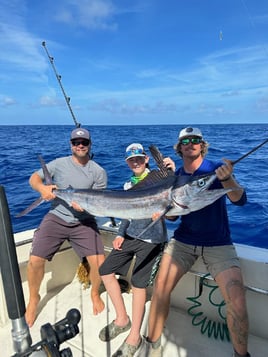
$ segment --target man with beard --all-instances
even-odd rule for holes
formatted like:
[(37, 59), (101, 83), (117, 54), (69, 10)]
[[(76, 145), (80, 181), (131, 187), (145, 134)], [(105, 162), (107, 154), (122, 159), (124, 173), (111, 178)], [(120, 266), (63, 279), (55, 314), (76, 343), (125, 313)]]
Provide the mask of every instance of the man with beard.
[(52, 189), (64, 189), (70, 187), (82, 189), (104, 189), (107, 185), (107, 175), (104, 169), (91, 159), (90, 151), (91, 147), (91, 140), (90, 133), (85, 128), (77, 128), (72, 131), (70, 140), (72, 155), (55, 159), (47, 164), (48, 170), (53, 180), (53, 184), (47, 185), (42, 181), (45, 179), (42, 169), (33, 173), (30, 178), (29, 182), (32, 188), (40, 193), (41, 197), (46, 201), (51, 201), (51, 207), (34, 234), (27, 270), (27, 274), (29, 290), (29, 302), (26, 311), (25, 318), (30, 328), (33, 325), (37, 315), (37, 310), (40, 299), (39, 291), (44, 275), (46, 260), (51, 261), (53, 257), (65, 240), (68, 240), (75, 251), (81, 260), (86, 257), (90, 267), (91, 295), (93, 306), (93, 314), (98, 315), (104, 308), (104, 303), (101, 298), (99, 292), (101, 281), (98, 271), (99, 267), (104, 261), (104, 249), (95, 218), (80, 208), (78, 204), (74, 203), (70, 206), (62, 200), (55, 196)]

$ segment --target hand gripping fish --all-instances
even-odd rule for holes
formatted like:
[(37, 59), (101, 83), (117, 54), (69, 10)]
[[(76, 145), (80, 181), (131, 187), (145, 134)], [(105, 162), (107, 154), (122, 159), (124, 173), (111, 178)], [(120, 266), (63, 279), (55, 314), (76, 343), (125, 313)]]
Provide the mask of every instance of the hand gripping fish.
[[(216, 178), (215, 172), (200, 176), (176, 176), (163, 168), (151, 171), (146, 178), (129, 190), (100, 190), (68, 188), (64, 189), (59, 189), (52, 191), (56, 196), (70, 205), (74, 202), (78, 203), (82, 208), (91, 214), (98, 217), (113, 217), (123, 219), (140, 219), (151, 218), (154, 212), (159, 212), (161, 215), (174, 216), (184, 215), (197, 210), (204, 208), (235, 188), (221, 189), (213, 189), (209, 190), (209, 188)], [(51, 178), (43, 159), (39, 157), (44, 174), (50, 184)], [(268, 139), (240, 158), (232, 163), (235, 164), (264, 144), (268, 141)], [(18, 215), (23, 216), (35, 207), (33, 203), (31, 206)], [(42, 200), (35, 201), (40, 204)], [(161, 161), (159, 157), (157, 162)]]

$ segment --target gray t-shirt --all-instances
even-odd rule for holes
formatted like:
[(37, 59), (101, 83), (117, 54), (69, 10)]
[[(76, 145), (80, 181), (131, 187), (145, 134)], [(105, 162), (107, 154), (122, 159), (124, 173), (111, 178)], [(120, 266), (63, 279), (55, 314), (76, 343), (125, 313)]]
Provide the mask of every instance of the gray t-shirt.
[[(75, 163), (71, 156), (58, 158), (48, 163), (47, 166), (49, 172), (55, 185), (60, 189), (64, 189), (70, 186), (75, 189), (105, 189), (107, 186), (107, 175), (105, 170), (99, 165), (95, 161), (89, 160), (87, 164), (83, 166)], [(83, 212), (79, 212), (75, 210), (62, 200), (56, 197), (51, 203), (51, 207), (50, 212), (61, 218), (68, 223), (74, 223), (83, 220), (94, 219), (91, 215), (85, 211)], [(43, 169), (36, 171), (40, 177), (44, 180)]]

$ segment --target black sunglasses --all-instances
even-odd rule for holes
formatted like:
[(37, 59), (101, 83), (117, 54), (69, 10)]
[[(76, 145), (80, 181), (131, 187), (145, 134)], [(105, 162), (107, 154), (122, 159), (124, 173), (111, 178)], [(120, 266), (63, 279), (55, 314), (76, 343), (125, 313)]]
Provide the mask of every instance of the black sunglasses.
[(89, 146), (90, 142), (89, 140), (85, 139), (83, 140), (73, 140), (71, 141), (73, 146), (77, 146), (81, 145), (85, 146)]
[(197, 138), (185, 138), (180, 140), (180, 144), (183, 145), (188, 145), (189, 143), (196, 144), (200, 144), (202, 141), (202, 139), (200, 138), (195, 137)]

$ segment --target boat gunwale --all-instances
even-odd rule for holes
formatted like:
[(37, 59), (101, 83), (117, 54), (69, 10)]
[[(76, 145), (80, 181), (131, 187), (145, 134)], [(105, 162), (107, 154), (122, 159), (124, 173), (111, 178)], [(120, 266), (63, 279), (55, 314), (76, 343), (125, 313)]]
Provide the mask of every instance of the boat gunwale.
[[(267, 253), (265, 248), (253, 247), (256, 252), (257, 252), (256, 259), (252, 255), (252, 246), (247, 246), (242, 244), (234, 243), (234, 244), (238, 251), (239, 258), (247, 259), (254, 261), (258, 263), (263, 263), (268, 264), (267, 259)], [(34, 233), (35, 229), (31, 229), (33, 230), (29, 230), (22, 232), (16, 233), (14, 234), (15, 244), (16, 247), (20, 247), (31, 243), (33, 238), (29, 238), (21, 240), (21, 239), (17, 240), (16, 237), (23, 236), (28, 233)], [(244, 284), (244, 287), (248, 290), (259, 294), (268, 295), (268, 289), (259, 288), (248, 284)], [(212, 281), (213, 279), (210, 274), (208, 274), (203, 272), (192, 269), (188, 272), (197, 277)], [(111, 225), (111, 223), (108, 227), (106, 222), (106, 226), (99, 226), (99, 231), (110, 232), (111, 234), (115, 234), (118, 228)], [(65, 247), (61, 247), (60, 252), (73, 248), (70, 245)], [(113, 249), (107, 245), (104, 246), (105, 251), (109, 252)], [(244, 254), (250, 250), (251, 256)]]

